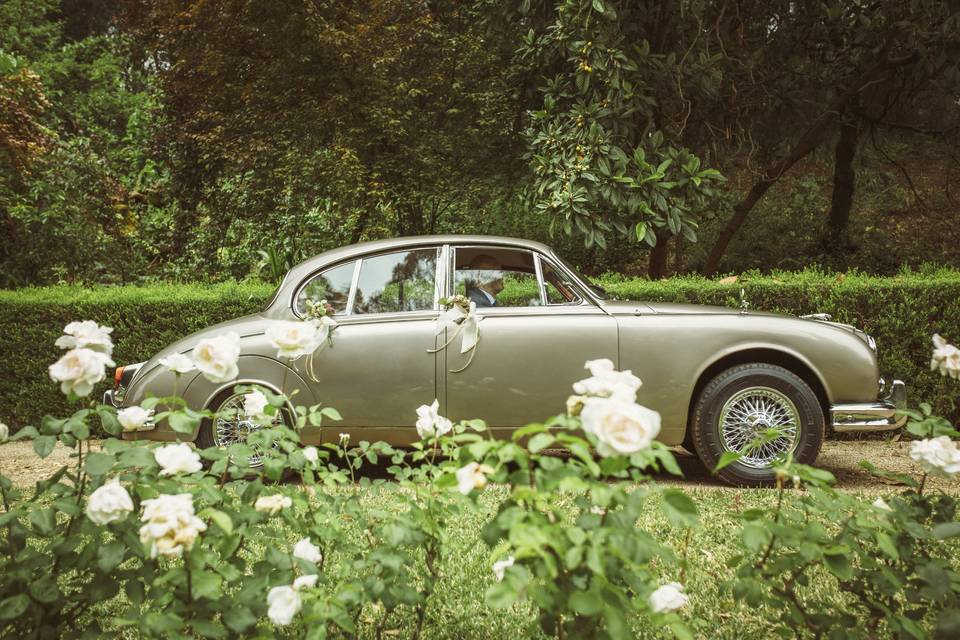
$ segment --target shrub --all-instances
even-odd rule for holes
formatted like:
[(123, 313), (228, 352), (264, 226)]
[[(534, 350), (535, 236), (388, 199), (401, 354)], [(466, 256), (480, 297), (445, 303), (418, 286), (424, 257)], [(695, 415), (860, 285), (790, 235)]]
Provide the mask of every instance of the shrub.
[[(960, 336), (960, 271), (944, 269), (925, 273), (908, 272), (894, 277), (878, 277), (855, 274), (828, 274), (810, 270), (798, 273), (746, 274), (734, 281), (686, 277), (654, 282), (608, 275), (598, 281), (617, 297), (644, 300), (739, 306), (739, 292), (744, 287), (751, 309), (799, 314), (818, 312), (831, 313), (837, 321), (853, 324), (873, 335), (878, 342), (881, 373), (889, 380), (897, 377), (906, 381), (910, 398), (928, 398), (936, 412), (953, 420), (960, 418), (960, 390), (929, 370), (930, 332), (937, 332), (954, 341)], [(49, 287), (0, 292), (0, 379), (5, 383), (0, 391), (1, 414), (14, 430), (25, 424), (35, 424), (45, 412), (66, 410), (66, 405), (46, 374), (46, 367), (56, 359), (53, 342), (66, 322), (86, 317), (112, 327), (118, 344), (114, 359), (120, 364), (144, 360), (174, 340), (215, 323), (261, 309), (273, 289), (267, 284), (250, 283), (212, 285), (176, 285), (91, 289), (72, 287)]]

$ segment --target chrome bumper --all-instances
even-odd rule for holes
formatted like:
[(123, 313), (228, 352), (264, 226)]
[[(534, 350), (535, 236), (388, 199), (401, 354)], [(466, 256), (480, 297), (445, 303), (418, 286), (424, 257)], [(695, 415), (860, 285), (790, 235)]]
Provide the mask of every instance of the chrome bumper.
[(831, 416), (832, 426), (835, 433), (865, 432), (878, 432), (894, 430), (903, 426), (907, 420), (906, 416), (896, 414), (897, 410), (906, 409), (906, 387), (902, 381), (894, 380), (887, 396), (873, 403), (858, 403), (836, 404), (831, 407)]
[(114, 399), (114, 392), (112, 389), (106, 391), (103, 396), (102, 404), (116, 408), (119, 407), (118, 406)]

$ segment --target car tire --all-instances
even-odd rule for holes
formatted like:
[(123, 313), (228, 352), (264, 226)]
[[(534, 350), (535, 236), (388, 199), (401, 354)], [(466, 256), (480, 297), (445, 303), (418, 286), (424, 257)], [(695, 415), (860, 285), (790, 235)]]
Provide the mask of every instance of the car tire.
[[(197, 448), (222, 447), (244, 439), (249, 432), (257, 428), (251, 421), (242, 419), (238, 416), (233, 425), (234, 435), (237, 439), (230, 442), (230, 421), (222, 418), (204, 418), (201, 423), (196, 441)], [(232, 390), (226, 390), (217, 396), (208, 404), (208, 408), (217, 413), (226, 409), (233, 408), (242, 411), (244, 394), (237, 393)], [(258, 467), (262, 465), (262, 461), (250, 462), (250, 467)], [(285, 412), (281, 412), (285, 421), (289, 422), (289, 417)]]
[[(812, 465), (820, 452), (826, 429), (824, 413), (816, 394), (799, 376), (780, 366), (764, 363), (749, 363), (727, 369), (708, 382), (696, 400), (690, 435), (696, 454), (709, 469), (714, 469), (726, 451), (739, 451), (743, 457), (720, 470), (717, 475), (727, 483), (740, 486), (766, 486), (776, 483), (771, 462), (778, 456), (790, 451), (795, 462)], [(781, 438), (752, 451), (749, 446), (756, 434), (774, 428), (784, 431)]]

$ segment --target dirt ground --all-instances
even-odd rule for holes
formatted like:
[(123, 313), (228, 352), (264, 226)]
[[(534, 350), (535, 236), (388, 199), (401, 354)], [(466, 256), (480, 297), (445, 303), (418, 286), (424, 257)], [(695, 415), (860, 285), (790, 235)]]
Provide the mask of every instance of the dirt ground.
[[(919, 465), (909, 458), (909, 442), (871, 440), (867, 441), (828, 441), (824, 446), (816, 465), (836, 475), (838, 487), (853, 490), (883, 489), (884, 483), (857, 466), (861, 460), (868, 460), (882, 470), (919, 475)], [(52, 454), (45, 459), (40, 459), (34, 452), (30, 441), (10, 442), (0, 445), (0, 473), (10, 478), (18, 486), (27, 487), (50, 474), (65, 464), (75, 464), (75, 458), (71, 457), (72, 451), (58, 444)], [(675, 453), (685, 477), (681, 480), (663, 474), (659, 479), (680, 486), (723, 487), (694, 456), (678, 448)], [(927, 487), (960, 491), (959, 483), (929, 478)], [(93, 450), (99, 449), (99, 441), (93, 441)]]

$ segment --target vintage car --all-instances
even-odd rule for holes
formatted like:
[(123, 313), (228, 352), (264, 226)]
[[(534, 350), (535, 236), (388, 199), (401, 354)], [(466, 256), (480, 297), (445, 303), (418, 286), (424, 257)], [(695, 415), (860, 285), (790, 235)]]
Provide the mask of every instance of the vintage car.
[[(217, 385), (194, 372), (181, 377), (177, 388), (190, 406), (218, 411), (242, 407), (242, 396), (233, 390), (238, 383), (253, 383), (296, 394), (297, 405), (323, 404), (337, 408), (344, 419), (331, 429), (305, 430), (303, 441), (317, 443), (348, 432), (354, 439), (383, 440), (399, 446), (415, 441), (415, 408), (438, 399), (441, 413), (453, 419), (482, 418), (497, 436), (563, 411), (573, 382), (586, 377), (585, 360), (606, 358), (643, 379), (637, 401), (662, 414), (661, 442), (687, 447), (712, 469), (726, 450), (744, 455), (719, 473), (728, 482), (747, 485), (771, 482), (771, 462), (788, 451), (800, 462), (813, 463), (829, 433), (893, 430), (904, 424), (897, 410), (906, 404), (905, 385), (894, 380), (888, 389), (879, 374), (875, 342), (867, 333), (817, 314), (800, 318), (752, 310), (668, 303), (616, 300), (585, 278), (542, 243), (502, 237), (449, 235), (401, 238), (368, 242), (328, 251), (291, 269), (262, 311), (205, 329), (173, 344), (147, 361), (118, 368), (115, 387), (103, 400), (117, 407), (136, 405), (150, 395), (163, 396), (173, 393), (175, 376), (157, 361), (174, 353), (189, 354), (199, 340), (233, 330), (242, 337), (238, 379)], [(279, 358), (264, 333), (271, 321), (304, 318), (308, 301), (326, 300), (338, 324), (331, 343), (314, 355), (290, 362)], [(462, 354), (459, 339), (436, 329), (442, 301), (460, 293), (475, 302), (480, 338), (475, 348)], [(200, 446), (225, 446), (245, 438), (253, 424), (239, 411), (225, 413), (238, 416), (205, 421), (191, 437)], [(186, 438), (162, 423), (123, 437), (171, 440)], [(756, 447), (758, 434), (778, 431), (776, 439)]]

